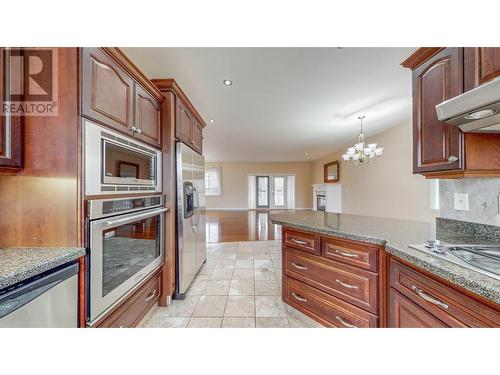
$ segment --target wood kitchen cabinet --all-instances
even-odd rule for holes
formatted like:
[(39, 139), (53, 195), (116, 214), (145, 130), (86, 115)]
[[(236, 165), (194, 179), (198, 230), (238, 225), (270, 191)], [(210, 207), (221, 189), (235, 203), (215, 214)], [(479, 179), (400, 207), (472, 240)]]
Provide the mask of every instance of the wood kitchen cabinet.
[(447, 48), (438, 47), (434, 48), (420, 48), (401, 64), (405, 67), (412, 69), (413, 109), (413, 173), (422, 174), (427, 178), (452, 178), (500, 176), (500, 134), (491, 134), (464, 133), (457, 127), (438, 120), (435, 108), (437, 104), (454, 97), (500, 75), (500, 48), (463, 48), (457, 47)]
[[(0, 173), (5, 172), (9, 173), (16, 172), (22, 169), (23, 165), (23, 136), (22, 132), (23, 120), (22, 116), (7, 114), (3, 107), (0, 112)], [(9, 88), (8, 84), (9, 80), (9, 60), (9, 49), (5, 48), (0, 48), (0, 105), (4, 105), (9, 99)]]
[(185, 103), (180, 98), (176, 98), (176, 105), (176, 138), (189, 146), (202, 155), (203, 131), (203, 126), (193, 113), (189, 110)]
[(207, 125), (174, 79), (153, 79), (152, 82), (163, 92), (173, 93), (174, 97), (174, 104), (167, 101), (168, 111), (171, 113), (170, 122), (174, 122), (169, 125), (173, 127), (175, 138), (187, 145), (194, 150), (201, 154), (203, 153), (203, 129)]
[(177, 98), (176, 103), (176, 137), (183, 142), (191, 146), (192, 135), (193, 123), (192, 115), (181, 100)]
[(147, 313), (158, 301), (161, 290), (161, 272), (156, 272), (149, 278), (129, 297), (117, 308), (108, 314), (100, 321), (95, 326), (99, 328), (129, 328), (136, 327)]
[(122, 132), (128, 133), (133, 125), (134, 91), (134, 84), (133, 79), (126, 74), (112, 59), (99, 48), (82, 48), (82, 114), (105, 124)]
[(465, 91), (472, 89), (497, 77), (500, 76), (500, 47), (476, 47), (472, 48), (464, 48), (464, 77)]
[(463, 50), (459, 48), (446, 48), (421, 65), (413, 71), (412, 83), (413, 87), (413, 132), (414, 142), (413, 146), (414, 158), (414, 173), (461, 169), (463, 163), (462, 158), (462, 134), (458, 127), (439, 121), (435, 109), (435, 105), (463, 93)]
[(201, 154), (202, 153), (203, 133), (203, 127), (199, 121), (195, 118), (193, 122), (192, 133), (192, 147), (196, 150)]
[(156, 99), (140, 86), (136, 84), (135, 89), (135, 119), (134, 123), (137, 128), (140, 129), (140, 133), (136, 133), (136, 138), (156, 146), (159, 147), (161, 143), (161, 122), (160, 117), (161, 105), (155, 100)]
[(443, 328), (447, 327), (444, 323), (439, 320), (415, 303), (405, 297), (393, 289), (391, 289), (389, 293), (390, 308), (389, 327), (396, 328)]
[(384, 262), (380, 262), (379, 258), (383, 256), (383, 247), (371, 244), (312, 233), (284, 227), (282, 237), (283, 301), (324, 325), (329, 327), (350, 328), (358, 327), (360, 328), (377, 327), (385, 323), (382, 299), (383, 288), (380, 287)]
[(82, 104), (81, 110), (82, 115), (129, 136), (133, 137), (160, 148), (161, 138), (160, 108), (163, 97), (152, 83), (116, 48), (83, 48), (81, 58), (82, 72), (81, 76)]
[(389, 273), (390, 282), (389, 295), (389, 327), (456, 327), (500, 327), (500, 314), (497, 307), (491, 306), (467, 295), (456, 288), (447, 285), (434, 277), (429, 276), (411, 266), (404, 264), (394, 258), (390, 260)]

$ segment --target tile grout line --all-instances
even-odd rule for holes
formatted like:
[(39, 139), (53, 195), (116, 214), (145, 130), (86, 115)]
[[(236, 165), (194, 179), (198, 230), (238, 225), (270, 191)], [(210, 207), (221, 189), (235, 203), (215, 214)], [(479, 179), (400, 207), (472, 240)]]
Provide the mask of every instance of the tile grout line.
[[(224, 321), (225, 315), (225, 314), (229, 297), (229, 292), (228, 290), (228, 295), (226, 295), (226, 300), (223, 313), (222, 315), (221, 324), (221, 329)], [(234, 267), (233, 267), (230, 281), (230, 285), (231, 285), (233, 274), (234, 276)], [(239, 242), (236, 251), (236, 255), (238, 252), (239, 246)]]

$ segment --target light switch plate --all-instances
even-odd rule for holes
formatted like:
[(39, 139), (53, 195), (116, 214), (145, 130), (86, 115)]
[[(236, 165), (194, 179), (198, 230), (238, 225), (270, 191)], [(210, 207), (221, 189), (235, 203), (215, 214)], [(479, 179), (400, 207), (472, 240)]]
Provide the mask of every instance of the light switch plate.
[(469, 210), (469, 206), (468, 193), (454, 193), (454, 209), (457, 210), (463, 211), (467, 211)]

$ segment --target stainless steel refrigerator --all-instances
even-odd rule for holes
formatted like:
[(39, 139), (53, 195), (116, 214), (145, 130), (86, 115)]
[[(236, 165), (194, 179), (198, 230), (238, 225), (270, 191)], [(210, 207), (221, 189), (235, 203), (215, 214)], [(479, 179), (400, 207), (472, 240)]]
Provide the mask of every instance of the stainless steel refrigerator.
[(183, 298), (194, 278), (206, 260), (206, 240), (205, 191), (205, 158), (181, 142), (177, 142), (176, 149), (177, 210), (177, 230), (176, 287), (175, 298)]

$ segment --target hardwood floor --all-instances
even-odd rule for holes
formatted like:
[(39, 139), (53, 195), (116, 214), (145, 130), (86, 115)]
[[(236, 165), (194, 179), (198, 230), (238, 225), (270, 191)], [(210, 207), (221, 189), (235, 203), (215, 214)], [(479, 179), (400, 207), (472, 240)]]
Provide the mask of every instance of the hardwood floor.
[(241, 211), (207, 211), (207, 226), (206, 228), (207, 242), (211, 243), (220, 242), (233, 242), (246, 241), (269, 240), (281, 239), (281, 226), (272, 224), (269, 220), (269, 213), (276, 212), (284, 212), (284, 210), (245, 210)]

